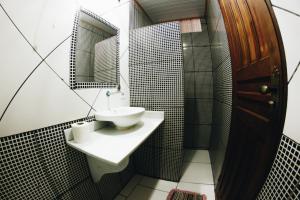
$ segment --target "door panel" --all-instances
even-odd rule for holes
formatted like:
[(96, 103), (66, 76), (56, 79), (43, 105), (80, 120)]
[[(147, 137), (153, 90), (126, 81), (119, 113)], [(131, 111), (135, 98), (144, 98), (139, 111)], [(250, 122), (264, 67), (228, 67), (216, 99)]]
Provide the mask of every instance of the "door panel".
[(286, 67), (281, 38), (270, 2), (266, 0), (219, 0), (221, 10), (223, 15), (229, 43), (232, 64), (233, 80), (233, 108), (230, 135), (223, 168), (217, 184), (216, 191), (217, 199), (228, 200), (237, 199), (250, 200), (255, 199), (262, 186), (271, 167), (281, 137), (285, 115), (287, 93), (286, 76)]
[(267, 76), (267, 78), (271, 76), (272, 72), (270, 67), (264, 67), (267, 66), (271, 66), (270, 56), (265, 58), (261, 59), (250, 64), (245, 65), (243, 68), (237, 70), (238, 76), (237, 75), (237, 80), (239, 83), (246, 82), (254, 82), (259, 79), (266, 78)]

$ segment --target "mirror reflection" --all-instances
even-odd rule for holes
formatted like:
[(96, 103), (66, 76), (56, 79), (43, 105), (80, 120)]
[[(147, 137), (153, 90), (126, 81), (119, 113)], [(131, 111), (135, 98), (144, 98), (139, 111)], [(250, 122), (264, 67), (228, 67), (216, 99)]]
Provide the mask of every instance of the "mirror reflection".
[(81, 10), (79, 14), (77, 30), (77, 37), (75, 67), (75, 78), (76, 82), (93, 82), (109, 84), (117, 84), (118, 56), (118, 30), (110, 25), (104, 20), (98, 20), (101, 18), (91, 15), (86, 12)]

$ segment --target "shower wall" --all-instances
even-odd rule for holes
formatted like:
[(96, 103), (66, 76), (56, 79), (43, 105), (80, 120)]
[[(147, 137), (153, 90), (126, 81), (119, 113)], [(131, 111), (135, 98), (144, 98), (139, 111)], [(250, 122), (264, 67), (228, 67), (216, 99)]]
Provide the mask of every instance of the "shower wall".
[(184, 124), (185, 128), (184, 135), (184, 147), (187, 148), (208, 149), (209, 147), (211, 130), (212, 116), (213, 91), (212, 82), (212, 68), (211, 53), (207, 28), (207, 25), (203, 19), (201, 21), (202, 32), (182, 33), (183, 54), (184, 66), (184, 83), (185, 113), (185, 120)]
[(218, 178), (221, 172), (226, 150), (227, 142), (230, 130), (231, 117), (232, 103), (232, 82), (231, 61), (226, 32), (223, 19), (219, 5), (218, 0), (209, 0), (208, 3), (208, 19), (207, 17), (209, 37), (211, 47), (213, 79), (213, 101), (212, 128), (210, 148), (210, 155), (214, 180), (214, 183), (217, 184)]
[(135, 29), (130, 31), (129, 54), (129, 68), (130, 90), (130, 105), (144, 107), (148, 110), (159, 111), (165, 111), (165, 119), (163, 123), (136, 151), (133, 156), (135, 169), (140, 173), (146, 175), (174, 181), (178, 181), (181, 175), (181, 171), (183, 147), (183, 122), (184, 108), (183, 85), (183, 69), (181, 45), (180, 24), (172, 22)]

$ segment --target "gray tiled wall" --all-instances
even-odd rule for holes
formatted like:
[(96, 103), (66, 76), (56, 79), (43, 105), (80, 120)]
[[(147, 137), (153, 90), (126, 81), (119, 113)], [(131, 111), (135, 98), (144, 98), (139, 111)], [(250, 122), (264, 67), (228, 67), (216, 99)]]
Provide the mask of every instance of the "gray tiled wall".
[(212, 84), (212, 68), (211, 53), (207, 28), (206, 24), (202, 22), (202, 32), (186, 33), (182, 33), (183, 52), (184, 68), (184, 86), (185, 108), (185, 123), (184, 148), (199, 148), (208, 149), (209, 147), (211, 130), (212, 116), (213, 89)]
[(119, 173), (107, 174), (96, 184), (92, 181), (85, 155), (71, 148), (66, 145), (63, 130), (71, 127), (72, 123), (83, 120), (90, 121), (94, 119), (90, 117), (44, 128), (14, 135), (0, 138), (0, 200), (23, 199), (59, 199), (78, 200), (87, 199), (91, 200), (102, 199), (107, 200), (115, 197), (127, 183), (134, 173), (134, 169), (131, 162), (125, 170)]
[(218, 178), (221, 171), (227, 145), (228, 136), (230, 131), (231, 116), (232, 104), (232, 82), (231, 61), (226, 33), (223, 19), (219, 5), (217, 0), (208, 0), (208, 16), (207, 21), (208, 25), (209, 39), (210, 40), (213, 71), (213, 109), (212, 116), (213, 120), (212, 123), (212, 127), (210, 149), (210, 159), (211, 159), (213, 175), (215, 184), (217, 184)]
[(76, 55), (77, 59), (76, 60), (76, 81), (79, 82), (93, 82), (94, 80), (94, 46), (96, 43), (106, 39), (110, 37), (111, 36), (107, 33), (102, 31), (97, 30), (97, 28), (85, 22), (81, 21), (79, 21), (78, 28), (78, 41)]
[(131, 1), (130, 10), (130, 29), (134, 29), (139, 28), (146, 26), (152, 25), (153, 23), (152, 21), (145, 12), (136, 2), (137, 1)]
[(181, 175), (183, 136), (183, 119), (184, 109), (183, 86), (183, 69), (181, 45), (180, 28), (179, 24), (172, 22), (130, 30), (129, 53), (129, 68), (130, 90), (130, 102), (131, 106), (139, 106), (144, 107), (148, 110), (161, 111), (165, 111), (165, 119), (163, 123), (137, 150), (134, 154), (134, 164), (137, 171), (142, 174), (150, 176), (174, 181), (178, 181)]

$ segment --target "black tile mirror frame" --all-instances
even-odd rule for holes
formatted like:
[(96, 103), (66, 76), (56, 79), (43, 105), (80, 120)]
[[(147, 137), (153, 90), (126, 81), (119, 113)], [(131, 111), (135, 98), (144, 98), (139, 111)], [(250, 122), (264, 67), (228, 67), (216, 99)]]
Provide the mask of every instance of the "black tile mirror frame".
[[(70, 81), (70, 88), (72, 89), (93, 88), (111, 88), (116, 87), (120, 84), (120, 80), (119, 53), (120, 41), (119, 43), (120, 30), (109, 22), (99, 16), (88, 10), (83, 8), (81, 8), (76, 12), (75, 17), (73, 28), (71, 39), (70, 58), (70, 75), (69, 79)], [(88, 82), (77, 82), (76, 79), (76, 50), (78, 39), (78, 28), (80, 13), (84, 13), (110, 27), (117, 32), (117, 43), (116, 58), (117, 56), (116, 65), (116, 78), (117, 82), (115, 83), (110, 83)]]

